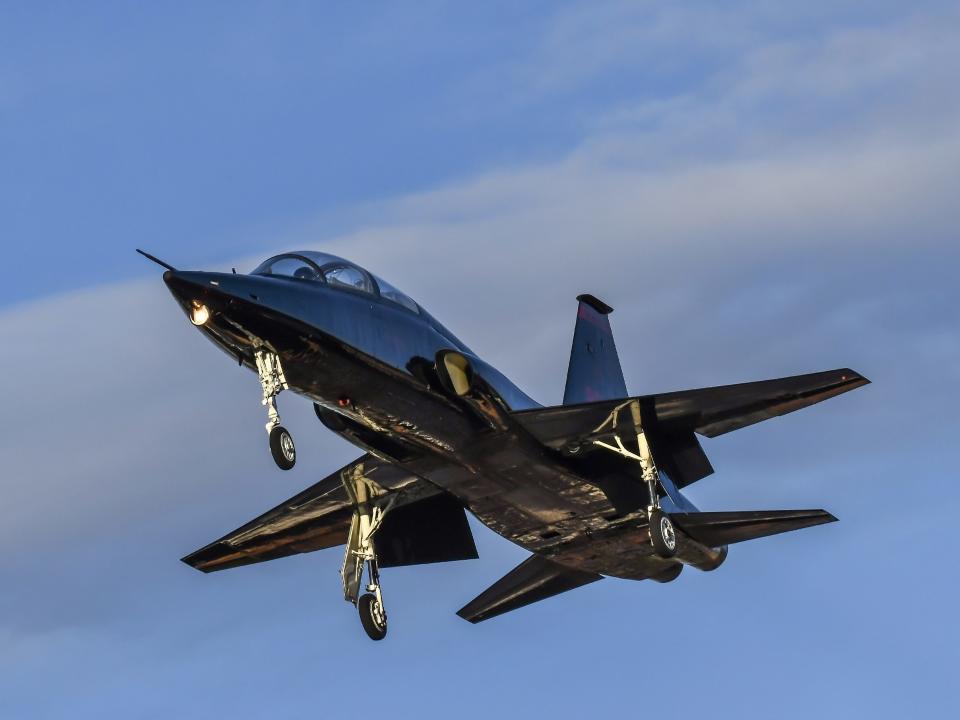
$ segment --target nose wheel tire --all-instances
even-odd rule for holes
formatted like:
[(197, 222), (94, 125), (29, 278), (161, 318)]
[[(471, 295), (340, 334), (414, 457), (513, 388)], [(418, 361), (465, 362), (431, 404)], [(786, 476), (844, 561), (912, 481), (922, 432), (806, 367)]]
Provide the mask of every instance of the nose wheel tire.
[(296, 452), (293, 440), (290, 434), (284, 427), (277, 425), (270, 430), (269, 437), (269, 443), (272, 456), (278, 467), (283, 470), (288, 470), (294, 467), (296, 460)]
[(361, 622), (364, 629), (367, 634), (372, 640), (377, 641), (384, 639), (387, 633), (387, 622), (386, 615), (380, 602), (373, 593), (366, 593), (359, 598), (358, 607)]
[(655, 554), (661, 558), (671, 558), (676, 555), (677, 547), (677, 538), (674, 526), (669, 516), (658, 509), (650, 513), (649, 522), (650, 538)]

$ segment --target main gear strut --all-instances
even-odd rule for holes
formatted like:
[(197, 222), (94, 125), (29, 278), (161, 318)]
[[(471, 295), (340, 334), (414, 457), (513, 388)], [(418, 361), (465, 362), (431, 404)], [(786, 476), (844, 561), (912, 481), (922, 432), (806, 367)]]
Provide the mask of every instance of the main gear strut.
[[(383, 602), (379, 578), (379, 571), (373, 536), (380, 527), (384, 517), (396, 500), (396, 494), (383, 498), (379, 487), (363, 475), (362, 469), (357, 467), (349, 474), (343, 473), (342, 481), (354, 507), (341, 573), (344, 595), (345, 599), (357, 606), (363, 628), (372, 640), (382, 640), (387, 634), (387, 617)], [(361, 595), (362, 580), (365, 565), (367, 570), (368, 580), (365, 593)]]
[(593, 439), (593, 444), (638, 462), (641, 470), (641, 477), (647, 486), (649, 497), (647, 512), (650, 538), (655, 554), (664, 559), (672, 558), (677, 552), (677, 541), (675, 529), (669, 516), (661, 510), (658, 486), (661, 484), (659, 474), (648, 439), (642, 425), (641, 411), (637, 402), (633, 401), (629, 403), (632, 423), (636, 434), (637, 452), (633, 452), (626, 447), (618, 431), (618, 415), (623, 406), (616, 408), (598, 430), (603, 428), (609, 422), (611, 426), (612, 438), (615, 444), (598, 439)]

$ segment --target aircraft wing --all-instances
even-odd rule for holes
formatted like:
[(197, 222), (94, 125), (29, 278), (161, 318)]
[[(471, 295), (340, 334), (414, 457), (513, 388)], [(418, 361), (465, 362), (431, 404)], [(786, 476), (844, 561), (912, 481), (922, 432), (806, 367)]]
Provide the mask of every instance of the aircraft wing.
[(536, 438), (549, 447), (578, 452), (578, 458), (591, 451), (595, 441), (611, 443), (617, 435), (627, 443), (640, 424), (650, 438), (656, 462), (680, 488), (713, 473), (712, 468), (695, 435), (713, 437), (806, 407), (870, 383), (863, 376), (848, 368), (771, 380), (571, 405), (556, 406), (516, 412), (514, 416)]
[(605, 420), (618, 408), (623, 408), (622, 420), (630, 420), (629, 404), (636, 403), (641, 415), (644, 428), (664, 432), (694, 432), (707, 437), (713, 437), (800, 409), (868, 384), (869, 380), (849, 368), (770, 380), (565, 406), (558, 406), (521, 411), (514, 415), (530, 432), (547, 445), (557, 448), (591, 439), (595, 433), (602, 433)]
[(801, 409), (868, 384), (869, 380), (849, 368), (771, 380), (668, 393), (654, 396), (654, 406), (658, 423), (667, 426), (676, 424), (694, 429), (697, 433), (707, 437), (714, 437)]
[[(342, 545), (347, 541), (353, 509), (341, 478), (345, 474), (360, 472), (383, 488), (385, 493), (400, 493), (402, 502), (389, 512), (378, 534), (382, 567), (478, 557), (462, 506), (451, 498), (414, 474), (370, 454), (366, 454), (299, 494), (221, 538), (183, 558), (183, 562), (203, 572), (211, 572)], [(424, 514), (430, 515), (430, 523), (424, 523)]]

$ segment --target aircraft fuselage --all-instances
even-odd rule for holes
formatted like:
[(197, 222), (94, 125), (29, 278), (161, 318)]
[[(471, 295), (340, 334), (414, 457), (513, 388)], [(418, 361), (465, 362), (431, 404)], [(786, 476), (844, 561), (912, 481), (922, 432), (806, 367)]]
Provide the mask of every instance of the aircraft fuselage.
[[(432, 369), (439, 351), (455, 350), (463, 354), (508, 412), (539, 407), (490, 364), (484, 362), (424, 311), (419, 314), (366, 294), (297, 279), (221, 273), (170, 271), (163, 277), (188, 315), (194, 303), (204, 303), (212, 315), (200, 328), (207, 337), (237, 361), (256, 371), (253, 352), (265, 347), (279, 356), (290, 390), (314, 402), (325, 425), (359, 446), (384, 457), (455, 496), (487, 527), (525, 548), (567, 566), (600, 574), (636, 579), (658, 578), (676, 565), (653, 554), (641, 510), (650, 499), (638, 478), (614, 469), (615, 481), (637, 493), (636, 512), (620, 513), (595, 478), (582, 475), (575, 460), (540, 443), (506, 412), (498, 413), (492, 423), (466, 409), (438, 383)], [(672, 508), (666, 496), (660, 502)]]

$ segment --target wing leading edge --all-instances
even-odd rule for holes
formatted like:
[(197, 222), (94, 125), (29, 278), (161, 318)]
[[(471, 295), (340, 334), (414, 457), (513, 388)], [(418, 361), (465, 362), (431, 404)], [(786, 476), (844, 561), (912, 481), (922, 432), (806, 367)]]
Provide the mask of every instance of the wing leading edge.
[(353, 509), (342, 479), (345, 474), (361, 473), (381, 486), (386, 494), (401, 493), (394, 509), (389, 512), (378, 534), (382, 567), (477, 558), (477, 553), (463, 508), (450, 496), (405, 470), (370, 454), (366, 454), (285, 502), (210, 544), (182, 558), (183, 562), (203, 572), (212, 572), (342, 545), (347, 541)]
[(519, 411), (514, 416), (533, 434), (550, 447), (562, 447), (587, 438), (595, 428), (599, 428), (616, 408), (631, 402), (639, 403), (645, 428), (681, 432), (694, 432), (707, 437), (713, 437), (795, 411), (868, 384), (869, 380), (849, 368), (770, 380), (603, 401), (567, 406), (557, 406)]
[(530, 433), (547, 446), (557, 449), (589, 449), (594, 440), (609, 440), (615, 434), (630, 435), (634, 430), (632, 418), (639, 412), (643, 428), (651, 438), (655, 457), (680, 488), (711, 474), (713, 470), (695, 435), (713, 437), (795, 411), (868, 384), (869, 380), (849, 368), (830, 371), (770, 380), (565, 406), (556, 406), (516, 412), (515, 417)]

